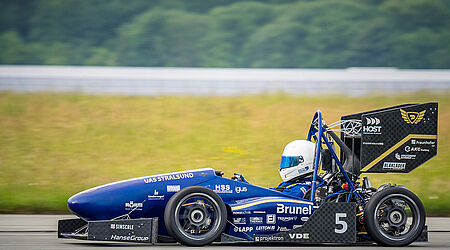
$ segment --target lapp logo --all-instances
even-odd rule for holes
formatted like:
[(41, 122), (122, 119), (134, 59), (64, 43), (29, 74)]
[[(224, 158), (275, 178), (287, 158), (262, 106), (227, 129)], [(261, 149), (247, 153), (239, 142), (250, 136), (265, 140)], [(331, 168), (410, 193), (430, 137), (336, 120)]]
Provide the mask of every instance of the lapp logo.
[(369, 125), (376, 125), (380, 124), (381, 120), (380, 122), (380, 119), (375, 117), (376, 118), (366, 117), (366, 124)]
[(424, 110), (420, 112), (407, 112), (402, 109), (400, 109), (401, 115), (404, 121), (408, 124), (418, 124), (423, 118), (426, 112), (426, 110)]
[(309, 239), (309, 233), (289, 233), (290, 240), (291, 239)]
[(244, 232), (249, 232), (253, 231), (254, 228), (252, 227), (235, 227), (234, 230), (234, 232), (242, 232), (246, 233)]

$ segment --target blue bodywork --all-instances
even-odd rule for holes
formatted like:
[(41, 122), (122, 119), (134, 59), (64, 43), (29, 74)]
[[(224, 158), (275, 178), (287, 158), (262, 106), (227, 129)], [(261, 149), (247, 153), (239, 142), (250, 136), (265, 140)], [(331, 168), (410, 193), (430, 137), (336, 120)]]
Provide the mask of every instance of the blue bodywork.
[(228, 222), (224, 233), (253, 241), (253, 234), (270, 234), (291, 229), (303, 224), (313, 212), (313, 203), (308, 200), (270, 189), (256, 186), (246, 182), (224, 178), (215, 174), (212, 168), (148, 176), (121, 181), (104, 185), (87, 190), (72, 196), (68, 201), (68, 207), (76, 215), (86, 220), (109, 220), (127, 214), (132, 218), (142, 218), (159, 217), (159, 235), (169, 235), (163, 223), (165, 207), (168, 201), (177, 191), (190, 186), (202, 186), (213, 190), (221, 197), (228, 208)]

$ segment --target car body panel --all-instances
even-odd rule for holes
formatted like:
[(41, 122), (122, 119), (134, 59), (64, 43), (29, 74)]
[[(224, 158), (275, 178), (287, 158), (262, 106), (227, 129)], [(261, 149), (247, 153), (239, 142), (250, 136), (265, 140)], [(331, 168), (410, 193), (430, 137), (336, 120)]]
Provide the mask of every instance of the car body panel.
[(267, 188), (257, 186), (246, 182), (224, 178), (215, 174), (214, 170), (210, 168), (201, 169), (140, 177), (98, 186), (79, 193), (71, 197), (68, 201), (68, 207), (76, 215), (88, 221), (103, 220), (108, 220), (127, 215), (131, 218), (149, 218), (158, 217), (160, 221), (158, 231), (160, 235), (168, 235), (164, 223), (164, 211), (167, 203), (174, 194), (184, 188), (191, 186), (201, 186), (211, 189), (220, 196), (229, 209), (228, 218), (229, 222), (224, 233), (249, 240), (252, 240), (254, 234), (273, 233), (290, 229), (297, 225), (303, 224), (312, 213), (313, 209), (311, 202)]

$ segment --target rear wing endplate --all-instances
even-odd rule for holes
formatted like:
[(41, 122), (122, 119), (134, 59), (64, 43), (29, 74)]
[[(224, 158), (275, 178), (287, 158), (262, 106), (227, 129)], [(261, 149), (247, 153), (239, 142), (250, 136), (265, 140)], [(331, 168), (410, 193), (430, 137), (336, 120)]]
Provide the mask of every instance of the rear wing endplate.
[(361, 172), (375, 173), (394, 172), (408, 173), (433, 157), (437, 154), (437, 135), (438, 113), (438, 103), (431, 102), (420, 104), (407, 104), (376, 110), (344, 116), (340, 120), (353, 120), (360, 121), (361, 125), (361, 132), (357, 135), (353, 134), (349, 135), (342, 133), (341, 138), (354, 152), (359, 157), (361, 164)]

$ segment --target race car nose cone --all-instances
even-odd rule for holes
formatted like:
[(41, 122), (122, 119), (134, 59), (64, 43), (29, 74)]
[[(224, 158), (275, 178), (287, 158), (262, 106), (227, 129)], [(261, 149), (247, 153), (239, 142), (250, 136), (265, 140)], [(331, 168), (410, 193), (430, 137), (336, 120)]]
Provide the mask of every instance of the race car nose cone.
[(82, 218), (86, 218), (87, 217), (89, 208), (92, 202), (88, 195), (82, 194), (84, 193), (79, 193), (69, 198), (68, 203), (68, 207), (70, 211), (76, 215)]
[(85, 202), (83, 202), (79, 199), (78, 195), (75, 195), (70, 198), (69, 198), (68, 202), (68, 206), (69, 210), (73, 212), (73, 213), (78, 215), (79, 213), (82, 209), (82, 204)]

